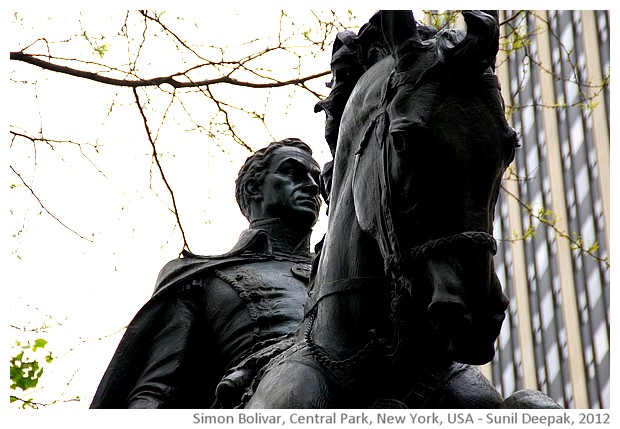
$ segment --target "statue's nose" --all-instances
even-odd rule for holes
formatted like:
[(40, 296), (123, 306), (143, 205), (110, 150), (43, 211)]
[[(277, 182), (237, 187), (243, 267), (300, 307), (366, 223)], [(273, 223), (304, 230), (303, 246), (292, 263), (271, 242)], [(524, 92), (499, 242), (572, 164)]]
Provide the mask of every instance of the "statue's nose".
[(309, 173), (305, 175), (303, 183), (303, 190), (313, 195), (317, 194), (319, 190), (319, 185), (317, 181), (314, 176), (310, 173)]

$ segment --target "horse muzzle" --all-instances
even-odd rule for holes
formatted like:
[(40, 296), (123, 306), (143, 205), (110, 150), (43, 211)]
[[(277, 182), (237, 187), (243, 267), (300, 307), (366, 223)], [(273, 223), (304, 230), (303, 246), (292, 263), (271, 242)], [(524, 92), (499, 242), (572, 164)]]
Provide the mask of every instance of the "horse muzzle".
[(430, 319), (445, 347), (455, 361), (463, 363), (478, 365), (485, 364), (493, 358), (495, 351), (495, 342), (500, 333), (508, 303), (507, 297), (503, 294), (499, 280), (491, 268), (479, 267), (476, 275), (465, 275), (448, 262), (440, 259), (432, 259), (426, 262), (432, 289), (432, 296), (428, 309)]

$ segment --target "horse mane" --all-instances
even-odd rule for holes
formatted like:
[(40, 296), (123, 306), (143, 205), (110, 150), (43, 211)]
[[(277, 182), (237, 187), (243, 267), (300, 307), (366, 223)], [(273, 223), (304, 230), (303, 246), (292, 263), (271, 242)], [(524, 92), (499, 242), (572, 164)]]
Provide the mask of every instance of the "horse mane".
[[(383, 31), (380, 12), (376, 12), (369, 21), (361, 27), (359, 33), (348, 30), (338, 33), (333, 44), (331, 61), (332, 79), (327, 85), (332, 90), (326, 98), (315, 105), (314, 112), (324, 111), (326, 115), (325, 138), (333, 158), (336, 151), (340, 121), (347, 102), (355, 86), (362, 75), (373, 66), (387, 57), (392, 55), (390, 51)], [(431, 26), (419, 25), (417, 29), (422, 43), (422, 49), (437, 49), (436, 59), (443, 57), (443, 53), (453, 48), (463, 38), (461, 31), (449, 29), (438, 30)], [(329, 161), (323, 168), (321, 188), (321, 194), (329, 207), (329, 199), (333, 161)]]
[[(361, 27), (359, 33), (348, 30), (338, 33), (333, 45), (331, 61), (332, 79), (327, 85), (332, 90), (327, 98), (315, 104), (315, 112), (323, 111), (327, 114), (326, 129), (326, 139), (333, 157), (335, 153), (337, 137), (341, 116), (345, 106), (359, 78), (370, 68), (387, 57), (392, 55), (384, 35), (379, 11), (369, 21)], [(432, 26), (418, 25), (417, 30), (421, 40), (415, 42), (420, 50), (435, 50), (435, 62), (431, 67), (451, 54), (454, 56), (455, 47), (464, 39), (465, 34), (462, 30), (450, 29), (438, 30)]]

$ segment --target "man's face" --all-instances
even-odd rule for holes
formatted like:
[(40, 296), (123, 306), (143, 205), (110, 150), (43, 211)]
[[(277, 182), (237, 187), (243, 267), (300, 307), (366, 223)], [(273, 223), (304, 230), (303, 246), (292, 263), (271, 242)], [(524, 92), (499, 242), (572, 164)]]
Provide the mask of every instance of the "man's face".
[(280, 218), (286, 224), (301, 228), (310, 228), (315, 224), (318, 217), (321, 203), (319, 192), (319, 182), (320, 168), (314, 159), (304, 150), (294, 147), (280, 147), (275, 150), (261, 188), (262, 194), (261, 206), (263, 218)]

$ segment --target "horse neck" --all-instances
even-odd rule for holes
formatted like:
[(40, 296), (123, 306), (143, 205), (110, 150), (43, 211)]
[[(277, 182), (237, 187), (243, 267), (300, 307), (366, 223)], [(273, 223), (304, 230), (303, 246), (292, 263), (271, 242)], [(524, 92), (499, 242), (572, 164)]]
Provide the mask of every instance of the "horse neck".
[[(371, 99), (379, 100), (382, 81), (389, 75), (389, 67), (377, 66), (374, 71), (361, 77), (351, 95), (340, 125), (341, 129), (351, 130), (347, 133), (341, 132), (336, 150), (330, 201), (328, 228), (314, 284), (315, 289), (321, 288), (315, 295), (330, 292), (317, 303), (317, 313), (313, 330), (313, 337), (319, 345), (329, 350), (336, 344), (340, 345), (340, 350), (331, 350), (334, 354), (354, 352), (368, 342), (368, 331), (376, 328), (389, 318), (390, 304), (390, 289), (383, 267), (383, 259), (373, 237), (361, 229), (356, 217), (352, 187), (355, 155), (365, 130), (358, 126), (362, 118), (371, 118), (380, 107), (374, 103), (364, 103), (365, 91), (356, 91), (361, 85), (375, 95)], [(376, 203), (369, 200), (368, 204)]]
[(313, 338), (317, 344), (326, 349), (336, 358), (344, 358), (362, 348), (369, 340), (368, 332), (373, 329), (390, 329), (391, 325), (389, 320), (390, 304), (390, 286), (383, 269), (383, 261), (375, 241), (370, 235), (361, 230), (356, 220), (352, 202), (345, 197), (345, 201), (338, 201), (338, 205), (330, 207), (330, 223), (321, 255), (316, 277), (314, 281), (315, 295), (321, 297), (317, 305), (317, 312), (312, 331)]

